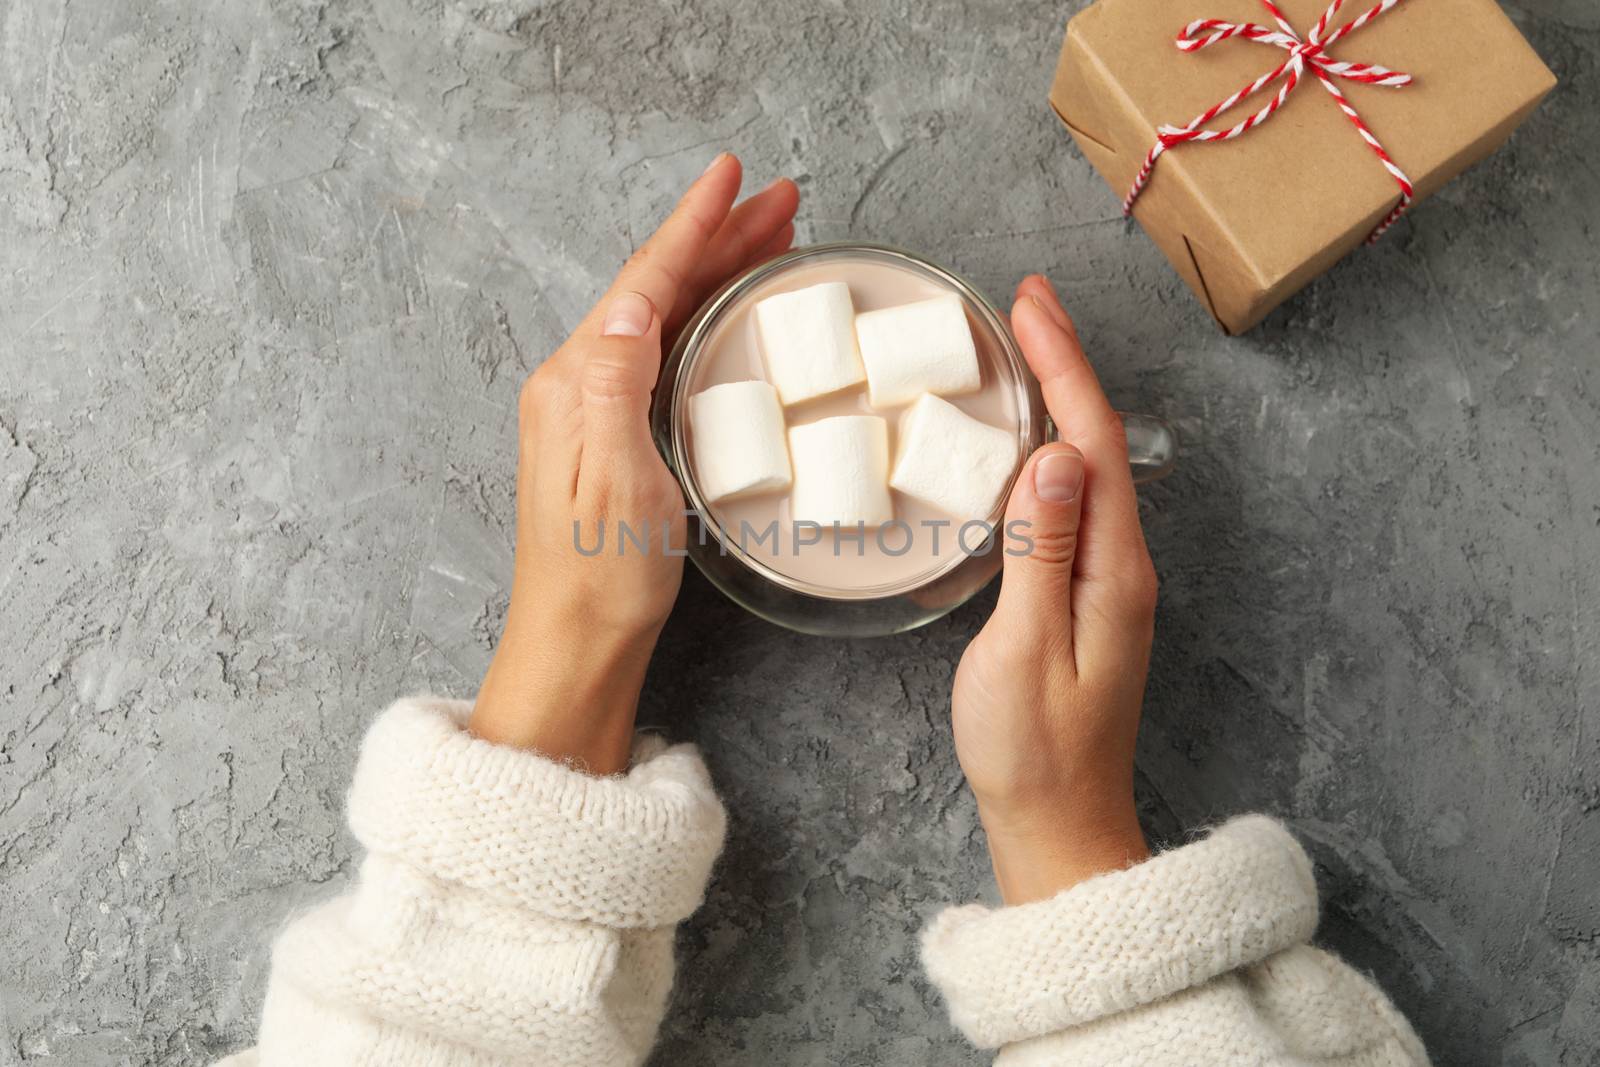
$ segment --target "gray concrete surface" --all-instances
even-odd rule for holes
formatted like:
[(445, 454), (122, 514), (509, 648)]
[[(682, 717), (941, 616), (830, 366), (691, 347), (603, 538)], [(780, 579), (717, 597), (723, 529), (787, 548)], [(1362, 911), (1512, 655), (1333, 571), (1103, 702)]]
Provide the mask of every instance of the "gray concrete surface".
[[(1182, 472), (1143, 496), (1164, 593), (1139, 769), (1148, 823), (1163, 838), (1246, 809), (1286, 816), (1313, 849), (1327, 898), (1322, 940), (1379, 977), (1445, 1065), (1600, 1063), (1600, 267), (1600, 18), (1591, 0), (1523, 0), (1509, 9), (1564, 82), (1513, 143), (1239, 341), (1221, 338), (1058, 129), (1042, 98), (1070, 3), (438, 0), (0, 1), (0, 1064), (199, 1064), (249, 1043), (277, 925), (352, 876), (341, 798), (363, 724), (394, 695), (425, 688), (469, 695), (486, 661), (509, 579), (514, 395), (688, 178), (722, 146), (743, 152), (757, 181), (788, 172), (804, 188), (801, 240), (874, 237), (926, 251), (1002, 295), (1027, 269), (1048, 269), (1067, 293), (1115, 401), (1170, 416), (1186, 438)], [(646, 696), (646, 720), (703, 744), (736, 814), (732, 840), (708, 905), (682, 937), (683, 976), (656, 1064), (966, 1065), (986, 1062), (954, 1036), (915, 963), (915, 930), (936, 907), (989, 893), (981, 836), (950, 749), (946, 697), (953, 664), (992, 600), (900, 640), (848, 643), (796, 637), (747, 618), (691, 577)]]

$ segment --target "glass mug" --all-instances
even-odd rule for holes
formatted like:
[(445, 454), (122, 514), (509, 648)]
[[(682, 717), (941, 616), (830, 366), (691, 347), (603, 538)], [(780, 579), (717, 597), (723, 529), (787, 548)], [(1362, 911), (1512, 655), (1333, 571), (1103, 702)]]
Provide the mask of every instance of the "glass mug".
[[(967, 280), (912, 253), (884, 245), (833, 243), (802, 248), (758, 265), (725, 285), (687, 323), (662, 370), (652, 410), (652, 429), (659, 450), (682, 486), (691, 515), (687, 551), (701, 572), (726, 595), (756, 615), (799, 632), (830, 636), (878, 636), (911, 630), (941, 617), (965, 602), (992, 579), (1003, 563), (1003, 508), (1028, 455), (1057, 436), (1037, 385), (1002, 314)], [(924, 572), (894, 576), (881, 585), (844, 587), (787, 574), (748, 548), (748, 542), (722, 526), (698, 485), (689, 449), (688, 400), (718, 330), (762, 292), (766, 296), (792, 274), (847, 265), (893, 267), (940, 291), (955, 293), (962, 301), (987, 378), (992, 373), (1006, 392), (1005, 406), (1016, 415), (1018, 459), (988, 525), (994, 532), (982, 549), (933, 560)], [(1150, 416), (1122, 414), (1134, 480), (1147, 483), (1170, 472), (1176, 459), (1176, 439), (1168, 424)]]

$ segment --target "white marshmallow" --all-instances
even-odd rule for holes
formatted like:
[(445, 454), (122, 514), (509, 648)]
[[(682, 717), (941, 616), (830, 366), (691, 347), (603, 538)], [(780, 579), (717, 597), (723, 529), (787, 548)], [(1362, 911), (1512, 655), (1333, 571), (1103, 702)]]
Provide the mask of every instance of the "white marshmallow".
[(929, 299), (861, 314), (855, 320), (856, 334), (869, 385), (869, 402), (878, 409), (908, 403), (921, 394), (959, 395), (980, 389), (981, 375), (971, 330), (960, 298), (951, 293)]
[(1015, 468), (1018, 451), (1015, 433), (983, 423), (945, 400), (925, 393), (901, 416), (897, 456), (890, 483), (891, 487), (930, 504), (959, 521), (988, 520)]
[(742, 495), (755, 495), (787, 488), (792, 482), (791, 465), (786, 445), (784, 415), (775, 390), (765, 381), (743, 381), (715, 385), (690, 398), (690, 418), (695, 476), (708, 501), (712, 502)]
[(755, 320), (768, 377), (786, 407), (856, 385), (866, 379), (857, 346), (853, 305), (848, 284), (825, 283), (767, 298), (755, 304)]
[(836, 522), (847, 528), (879, 526), (893, 519), (893, 505), (888, 486), (889, 451), (887, 422), (880, 417), (867, 415), (836, 416), (788, 429), (794, 472), (791, 517), (794, 522), (814, 522), (826, 529)]

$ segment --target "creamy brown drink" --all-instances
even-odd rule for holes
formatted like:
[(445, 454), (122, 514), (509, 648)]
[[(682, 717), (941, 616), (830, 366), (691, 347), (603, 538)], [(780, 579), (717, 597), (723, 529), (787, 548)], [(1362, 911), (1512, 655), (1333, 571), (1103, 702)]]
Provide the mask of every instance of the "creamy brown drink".
[[(724, 313), (706, 339), (686, 385), (692, 474), (702, 488), (714, 486), (703, 512), (751, 560), (801, 583), (846, 595), (911, 586), (932, 578), (983, 546), (1023, 455), (1022, 389), (990, 330), (977, 328), (951, 289), (925, 275), (883, 260), (838, 258), (823, 264), (803, 265), (757, 283)], [(719, 384), (769, 382), (771, 390), (754, 385), (707, 393)], [(763, 303), (789, 293), (798, 298)]]

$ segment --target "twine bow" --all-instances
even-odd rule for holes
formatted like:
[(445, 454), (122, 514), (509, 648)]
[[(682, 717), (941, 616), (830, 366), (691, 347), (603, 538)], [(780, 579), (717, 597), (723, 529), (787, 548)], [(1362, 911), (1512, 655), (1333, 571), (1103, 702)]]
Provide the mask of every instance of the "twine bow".
[[(1335, 78), (1396, 89), (1413, 83), (1411, 76), (1378, 65), (1335, 60), (1326, 50), (1396, 6), (1402, 0), (1382, 0), (1358, 18), (1330, 33), (1328, 27), (1346, 0), (1334, 0), (1305, 39), (1300, 38), (1273, 0), (1261, 0), (1277, 24), (1277, 29), (1254, 24), (1235, 24), (1216, 19), (1195, 20), (1184, 29), (1175, 42), (1181, 51), (1192, 53), (1234, 37), (1277, 46), (1290, 54), (1283, 63), (1181, 127), (1165, 125), (1158, 129), (1158, 137), (1124, 202), (1124, 215), (1130, 215), (1137, 197), (1143, 192), (1160, 157), (1169, 149), (1188, 142), (1222, 142), (1237, 138), (1265, 122), (1281, 108), (1308, 70), (1323, 85), (1402, 190), (1398, 203), (1368, 238), (1369, 243), (1376, 240), (1406, 212), (1414, 197), (1413, 185), (1339, 89)], [(1204, 125), (1281, 78), (1285, 80), (1274, 98), (1256, 112), (1227, 130), (1203, 130)]]

